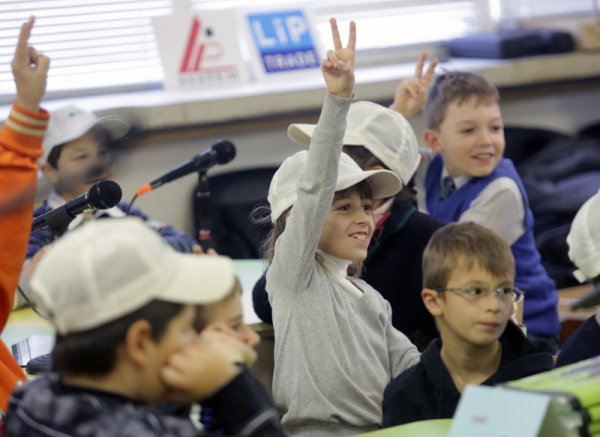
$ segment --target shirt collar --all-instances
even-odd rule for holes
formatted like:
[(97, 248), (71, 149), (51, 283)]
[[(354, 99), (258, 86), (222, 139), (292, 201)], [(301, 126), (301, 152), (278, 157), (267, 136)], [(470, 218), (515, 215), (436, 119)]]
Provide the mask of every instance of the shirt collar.
[[(452, 179), (454, 183), (457, 190), (459, 189), (463, 186), (468, 183), (468, 182), (471, 178), (471, 176), (460, 176), (458, 177), (452, 177)], [(440, 180), (441, 185), (445, 177), (449, 176), (447, 169), (444, 166)]]

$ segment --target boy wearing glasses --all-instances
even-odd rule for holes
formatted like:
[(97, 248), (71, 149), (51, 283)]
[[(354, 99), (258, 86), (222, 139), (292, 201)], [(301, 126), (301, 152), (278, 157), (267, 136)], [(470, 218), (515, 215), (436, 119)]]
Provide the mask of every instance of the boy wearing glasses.
[(499, 235), (484, 226), (469, 222), (448, 224), (434, 233), (424, 252), (423, 259), (423, 283), (422, 298), (426, 307), (435, 319), (440, 335), (439, 339), (433, 340), (421, 356), (421, 361), (397, 377), (386, 387), (383, 404), (383, 428), (415, 421), (452, 417), (462, 392), (467, 384), (492, 385), (552, 369), (553, 360), (544, 343), (530, 342), (518, 327), (510, 320), (514, 302), (520, 297), (521, 291), (514, 287), (515, 267), (510, 247)]

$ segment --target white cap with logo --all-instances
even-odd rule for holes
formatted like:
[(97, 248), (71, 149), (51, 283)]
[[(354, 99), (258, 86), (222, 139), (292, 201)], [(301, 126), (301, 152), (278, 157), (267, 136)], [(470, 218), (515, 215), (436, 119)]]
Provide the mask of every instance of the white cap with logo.
[[(376, 103), (365, 101), (357, 101), (351, 105), (346, 119), (347, 125), (343, 142), (344, 146), (363, 146), (379, 159), (382, 163), (399, 176), (405, 186), (410, 181), (414, 174), (420, 161), (419, 147), (414, 131), (406, 119), (399, 113)], [(288, 135), (291, 140), (301, 145), (309, 145), (316, 125), (312, 124), (293, 124), (288, 127)]]
[(129, 130), (129, 126), (125, 120), (117, 116), (98, 117), (92, 112), (78, 107), (74, 105), (69, 105), (60, 109), (51, 112), (47, 130), (43, 142), (43, 155), (40, 162), (45, 162), (50, 152), (54, 147), (74, 140), (82, 136), (92, 128), (97, 125), (101, 125), (105, 129), (112, 140), (118, 139), (126, 135)]
[(93, 221), (67, 234), (57, 241), (42, 259), (33, 276), (31, 283), (34, 302), (50, 319), (60, 334), (84, 331), (104, 324), (135, 311), (154, 299), (183, 304), (209, 304), (222, 299), (235, 287), (236, 279), (232, 261), (226, 257), (178, 253), (168, 245), (160, 235), (137, 218), (128, 217)]

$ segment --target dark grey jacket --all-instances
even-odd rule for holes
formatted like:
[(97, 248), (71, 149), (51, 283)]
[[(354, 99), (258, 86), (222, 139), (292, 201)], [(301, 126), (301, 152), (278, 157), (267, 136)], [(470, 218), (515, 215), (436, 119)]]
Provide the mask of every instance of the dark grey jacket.
[(13, 393), (5, 420), (4, 437), (21, 436), (33, 437), (44, 436), (61, 437), (65, 436), (130, 437), (160, 436), (164, 437), (233, 435), (238, 436), (285, 436), (277, 414), (264, 390), (260, 389), (248, 371), (244, 370), (226, 386), (205, 403), (213, 408), (223, 427), (222, 434), (205, 434), (196, 430), (189, 420), (163, 414), (127, 398), (115, 394), (70, 386), (63, 384), (57, 374), (49, 373), (18, 387)]

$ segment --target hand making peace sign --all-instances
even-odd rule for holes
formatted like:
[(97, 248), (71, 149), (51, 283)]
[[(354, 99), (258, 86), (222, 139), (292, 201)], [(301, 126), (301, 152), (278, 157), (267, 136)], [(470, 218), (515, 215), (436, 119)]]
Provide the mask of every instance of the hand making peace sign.
[(437, 58), (432, 59), (424, 75), (423, 72), (424, 65), (428, 57), (428, 52), (422, 52), (420, 56), (416, 67), (414, 76), (410, 78), (403, 80), (398, 86), (395, 93), (394, 100), (390, 108), (402, 114), (404, 117), (409, 118), (415, 115), (422, 110), (426, 100), (429, 87), (433, 78), (435, 69), (439, 61)]
[(327, 59), (322, 60), (321, 69), (328, 92), (339, 97), (348, 98), (352, 97), (354, 85), (354, 67), (356, 40), (356, 24), (351, 20), (349, 27), (349, 35), (347, 47), (343, 48), (336, 19), (332, 18), (330, 22), (334, 46), (334, 50), (327, 51)]

